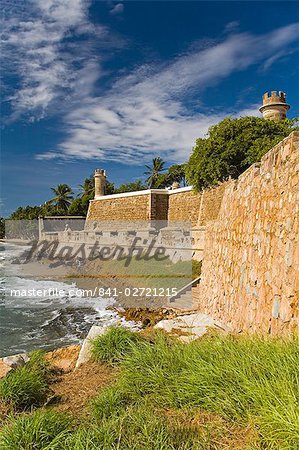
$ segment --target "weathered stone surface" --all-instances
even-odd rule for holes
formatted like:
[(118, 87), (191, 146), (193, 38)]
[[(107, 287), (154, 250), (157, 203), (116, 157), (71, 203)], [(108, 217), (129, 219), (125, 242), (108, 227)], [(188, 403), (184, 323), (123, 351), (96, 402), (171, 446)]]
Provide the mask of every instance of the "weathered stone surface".
[(104, 327), (93, 325), (90, 330), (85, 340), (84, 341), (79, 354), (76, 364), (75, 368), (79, 367), (83, 364), (87, 362), (91, 359), (91, 341), (96, 337), (105, 333), (107, 329), (108, 328)]
[(217, 321), (207, 314), (197, 313), (185, 315), (179, 316), (172, 319), (168, 319), (162, 320), (156, 324), (154, 328), (162, 329), (170, 333), (178, 334), (180, 339), (184, 342), (189, 342), (195, 339), (204, 335), (208, 330), (210, 328), (216, 329), (228, 332), (229, 328)]
[(5, 357), (4, 357), (0, 359), (0, 379), (4, 377), (9, 371), (22, 367), (29, 361), (29, 359), (28, 354), (25, 353), (21, 354), (13, 355)]
[(289, 333), (298, 329), (299, 323), (299, 157), (299, 133), (295, 132), (278, 144), (263, 157), (259, 166), (253, 165), (235, 181), (229, 182), (226, 186), (218, 219), (208, 224), (206, 228), (201, 284), (196, 288), (193, 296), (199, 310), (216, 317), (237, 331), (243, 330), (275, 334)]
[(92, 200), (90, 203), (87, 218), (87, 220), (97, 220), (101, 221), (110, 220), (117, 220), (121, 221), (130, 220), (148, 220), (150, 217), (150, 195), (142, 194), (144, 195), (138, 195), (122, 197), (108, 198), (102, 197), (101, 200)]
[(168, 221), (191, 221), (192, 226), (196, 226), (198, 221), (198, 217), (200, 209), (201, 198), (201, 194), (195, 192), (191, 190), (189, 191), (176, 193), (174, 190), (169, 196)]
[(198, 216), (198, 220), (197, 225), (201, 226), (205, 225), (211, 221), (216, 220), (218, 216), (221, 206), (223, 197), (227, 183), (225, 182), (216, 187), (209, 189), (203, 191), (203, 196), (200, 210)]
[(19, 367), (23, 367), (29, 360), (28, 354), (24, 353), (23, 354), (19, 354), (5, 357), (2, 359), (3, 363), (7, 365), (13, 369), (17, 369)]
[(168, 220), (171, 222), (189, 221), (193, 227), (205, 225), (208, 222), (217, 218), (226, 186), (225, 182), (214, 188), (206, 190), (201, 193), (196, 192), (190, 188), (185, 188), (188, 190), (177, 190), (169, 191), (165, 189), (164, 192), (147, 191), (140, 195), (132, 194), (128, 194), (103, 197), (93, 200), (90, 203), (87, 220), (91, 221), (96, 220), (100, 221), (153, 220)]
[(13, 369), (9, 366), (10, 365), (4, 363), (2, 359), (0, 359), (0, 380), (11, 370)]
[(65, 372), (72, 370), (75, 366), (79, 355), (80, 349), (80, 345), (76, 344), (71, 346), (63, 347), (59, 348), (47, 353), (46, 358), (55, 369), (63, 370)]

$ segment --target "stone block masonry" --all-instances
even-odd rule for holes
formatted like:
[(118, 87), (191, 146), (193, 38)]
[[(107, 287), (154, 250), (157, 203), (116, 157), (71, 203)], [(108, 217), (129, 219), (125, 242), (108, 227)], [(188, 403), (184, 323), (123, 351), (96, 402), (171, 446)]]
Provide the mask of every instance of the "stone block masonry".
[(276, 334), (288, 334), (294, 331), (298, 332), (299, 318), (299, 140), (299, 132), (293, 132), (264, 156), (260, 163), (252, 166), (236, 180), (227, 183), (225, 189), (220, 211), (217, 220), (209, 223), (206, 228), (204, 257), (202, 271), (202, 281), (194, 293), (198, 309), (220, 319), (234, 330)]
[(181, 190), (181, 192), (175, 192), (178, 190), (170, 191), (169, 199), (168, 220), (171, 221), (181, 221), (188, 220), (192, 222), (192, 226), (196, 226), (198, 221), (198, 216), (200, 209), (201, 198), (201, 194), (194, 192), (190, 187), (189, 190)]
[(200, 208), (198, 216), (197, 226), (204, 226), (209, 222), (217, 219), (221, 206), (225, 189), (227, 185), (227, 182), (224, 182), (216, 187), (204, 190), (202, 193), (202, 199)]
[(162, 189), (156, 189), (103, 196), (94, 199), (90, 203), (87, 220), (111, 221), (116, 220), (120, 221), (133, 220), (167, 220), (170, 222), (176, 222), (189, 221), (193, 228), (204, 225), (208, 222), (217, 218), (225, 189), (226, 183), (222, 184), (214, 188), (199, 193), (194, 191), (191, 186), (172, 190)]
[(151, 203), (151, 196), (148, 190), (143, 193), (139, 193), (139, 195), (128, 195), (120, 194), (104, 196), (99, 199), (92, 200), (90, 203), (87, 218), (87, 220), (112, 221), (110, 220), (121, 221), (132, 220), (139, 221), (137, 220), (145, 221), (150, 219)]
[(204, 245), (205, 224), (209, 221), (214, 220), (217, 216), (219, 212), (226, 184), (222, 184), (214, 188), (199, 193), (194, 191), (192, 187), (186, 187), (169, 190), (165, 189), (156, 189), (110, 195), (104, 196), (100, 195), (90, 202), (85, 229), (87, 230), (93, 226), (93, 221), (107, 222), (121, 221), (119, 222), (134, 221), (168, 221), (168, 224), (174, 223), (178, 227), (178, 223), (187, 222), (192, 226), (192, 236), (193, 258), (201, 261), (203, 253)]

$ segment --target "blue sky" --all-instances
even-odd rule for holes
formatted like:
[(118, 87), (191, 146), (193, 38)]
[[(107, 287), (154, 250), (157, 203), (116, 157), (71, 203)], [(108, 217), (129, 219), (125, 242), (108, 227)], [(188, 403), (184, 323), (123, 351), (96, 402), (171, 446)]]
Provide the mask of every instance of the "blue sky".
[(275, 1), (260, 2), (140, 1), (121, 2), (77, 0), (2, 0), (2, 103), (1, 162), (3, 215), (7, 215), (19, 205), (40, 205), (51, 197), (50, 187), (66, 182), (77, 192), (78, 185), (97, 168), (106, 168), (110, 180), (118, 184), (143, 177), (144, 167), (154, 156), (161, 156), (168, 164), (186, 161), (196, 138), (204, 135), (209, 127), (226, 116), (257, 115), (262, 95), (267, 90), (281, 90), (287, 92), (287, 99), (292, 107), (288, 117), (299, 116), (298, 95), (298, 66), (299, 8), (297, 2)]

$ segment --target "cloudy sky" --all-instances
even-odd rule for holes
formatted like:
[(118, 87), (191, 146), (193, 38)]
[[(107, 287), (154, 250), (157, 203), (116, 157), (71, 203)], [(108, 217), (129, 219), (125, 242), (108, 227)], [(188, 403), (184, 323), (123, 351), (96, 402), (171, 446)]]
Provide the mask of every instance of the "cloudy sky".
[(2, 214), (6, 215), (20, 205), (40, 204), (51, 197), (50, 187), (66, 182), (76, 191), (78, 184), (96, 168), (104, 168), (108, 171), (109, 179), (117, 184), (143, 177), (144, 167), (154, 156), (160, 156), (169, 163), (186, 161), (196, 138), (204, 135), (209, 127), (226, 116), (257, 115), (262, 93), (268, 90), (281, 90), (287, 92), (287, 98), (292, 107), (289, 117), (299, 116), (298, 101), (298, 63), (299, 11), (298, 2), (274, 1), (229, 2), (171, 1), (129, 1), (125, 2), (78, 0), (2, 0), (1, 34), (2, 46), (1, 58), (2, 76), (2, 197), (4, 205)]

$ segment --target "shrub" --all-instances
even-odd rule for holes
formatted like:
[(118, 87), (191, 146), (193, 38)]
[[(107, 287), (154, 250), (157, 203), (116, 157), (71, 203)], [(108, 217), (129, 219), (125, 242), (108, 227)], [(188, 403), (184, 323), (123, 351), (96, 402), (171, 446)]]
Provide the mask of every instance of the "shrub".
[(130, 352), (132, 348), (132, 344), (135, 344), (142, 339), (137, 333), (135, 333), (128, 329), (123, 327), (111, 327), (104, 335), (100, 335), (92, 341), (92, 346), (91, 350), (93, 358), (97, 361), (107, 362), (108, 364), (112, 364), (120, 362), (124, 356)]
[(49, 410), (50, 411), (44, 411), (40, 410), (30, 415), (24, 414), (11, 421), (11, 422), (5, 425), (0, 433), (0, 446), (1, 450), (43, 450), (48, 449), (50, 450), (61, 449), (66, 436), (70, 433), (72, 421), (67, 415)]

